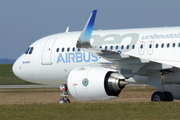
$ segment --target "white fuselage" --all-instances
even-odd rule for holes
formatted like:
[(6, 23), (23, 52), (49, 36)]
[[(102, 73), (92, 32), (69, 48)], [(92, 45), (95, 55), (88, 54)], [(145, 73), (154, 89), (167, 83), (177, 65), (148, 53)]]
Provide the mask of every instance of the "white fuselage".
[[(58, 85), (67, 83), (67, 78), (69, 73), (73, 68), (84, 65), (99, 65), (102, 63), (112, 63), (100, 57), (96, 56), (81, 49), (76, 48), (76, 44), (79, 36), (80, 36), (80, 32), (66, 32), (68, 33), (63, 33), (51, 35), (38, 40), (30, 45), (30, 50), (20, 56), (16, 61), (13, 66), (13, 72), (19, 77), (27, 81), (44, 84), (54, 84)], [(180, 27), (166, 27), (162, 28), (154, 28), (136, 29), (114, 30), (100, 30), (92, 32), (91, 41), (92, 46), (100, 48), (118, 52), (135, 57), (141, 58), (155, 62), (169, 65), (175, 67), (180, 68)], [(124, 67), (131, 69), (131, 65), (127, 66), (119, 66)]]

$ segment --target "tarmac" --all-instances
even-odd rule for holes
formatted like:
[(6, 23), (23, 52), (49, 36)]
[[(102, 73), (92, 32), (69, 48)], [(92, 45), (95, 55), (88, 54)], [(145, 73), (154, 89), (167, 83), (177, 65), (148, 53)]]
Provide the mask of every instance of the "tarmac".
[[(0, 89), (15, 89), (24, 88), (22, 89), (29, 88), (59, 88), (59, 86), (57, 85), (0, 85)], [(129, 84), (126, 86), (147, 86), (149, 85), (143, 84)]]
[(11, 89), (24, 88), (59, 88), (59, 86), (55, 85), (0, 85), (0, 89)]

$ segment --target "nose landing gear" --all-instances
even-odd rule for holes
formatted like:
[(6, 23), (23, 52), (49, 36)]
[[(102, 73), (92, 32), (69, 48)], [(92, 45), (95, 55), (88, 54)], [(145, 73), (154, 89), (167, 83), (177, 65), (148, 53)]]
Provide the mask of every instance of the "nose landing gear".
[(63, 84), (59, 86), (60, 88), (60, 90), (64, 91), (62, 92), (64, 93), (59, 95), (63, 97), (58, 101), (59, 104), (64, 103), (70, 103), (70, 99), (69, 101), (68, 96), (67, 86)]

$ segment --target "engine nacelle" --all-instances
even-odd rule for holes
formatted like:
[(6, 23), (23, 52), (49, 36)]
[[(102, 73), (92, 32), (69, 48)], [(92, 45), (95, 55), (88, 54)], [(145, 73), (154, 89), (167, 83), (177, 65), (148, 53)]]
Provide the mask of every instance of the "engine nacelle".
[[(90, 66), (81, 66), (83, 67), (79, 67), (72, 70), (69, 74), (67, 82), (68, 89), (71, 95), (76, 99), (82, 101), (90, 101), (107, 100), (112, 99), (118, 96), (121, 91), (122, 88), (124, 88), (123, 80), (121, 80), (118, 78), (112, 77), (115, 76), (111, 74), (115, 74), (113, 70), (111, 71), (105, 69), (100, 67)], [(121, 78), (123, 78), (122, 76)]]

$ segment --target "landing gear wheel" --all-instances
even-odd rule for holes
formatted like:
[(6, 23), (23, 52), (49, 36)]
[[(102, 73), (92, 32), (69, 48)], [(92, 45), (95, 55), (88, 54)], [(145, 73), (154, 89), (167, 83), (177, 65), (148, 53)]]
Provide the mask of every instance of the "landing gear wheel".
[(156, 101), (157, 102), (162, 101), (166, 101), (166, 98), (164, 93), (159, 91), (155, 92), (154, 92), (151, 97), (151, 101)]
[(66, 103), (70, 103), (70, 100), (68, 99), (67, 98)]
[(57, 102), (60, 104), (65, 103), (64, 99), (61, 99)]
[(65, 100), (64, 98), (60, 99), (58, 102), (59, 104), (66, 103), (70, 103), (70, 100), (68, 99)]
[(165, 97), (167, 102), (170, 102), (174, 100), (174, 98), (171, 92), (167, 91), (162, 92), (164, 93)]

